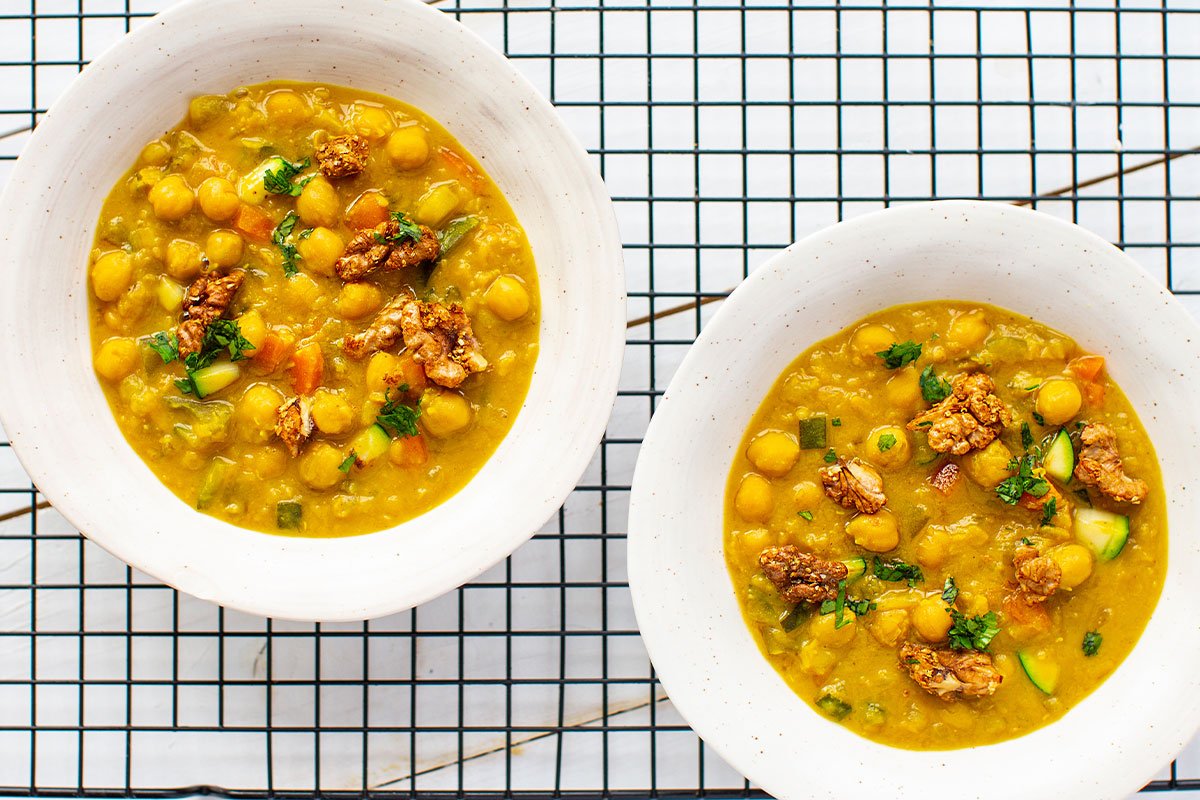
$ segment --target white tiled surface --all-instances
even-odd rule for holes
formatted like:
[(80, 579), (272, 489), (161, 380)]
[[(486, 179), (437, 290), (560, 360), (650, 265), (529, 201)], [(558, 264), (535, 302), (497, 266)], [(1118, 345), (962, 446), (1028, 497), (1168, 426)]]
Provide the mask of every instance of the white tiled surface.
[[(510, 2), (507, 17), (499, 0), (464, 0), (463, 22), (515, 57), (519, 67), (553, 100), (604, 171), (626, 240), (631, 320), (678, 305), (693, 295), (725, 292), (779, 247), (835, 221), (907, 199), (966, 196), (1018, 201), (1041, 195), (1037, 208), (1081, 223), (1120, 245), (1178, 292), (1200, 289), (1200, 155), (1184, 154), (1200, 144), (1200, 4), (1168, 1), (1165, 14), (1150, 2), (1074, 4), (1042, 0), (1023, 10), (979, 10), (958, 3), (905, 7), (795, 10), (764, 0), (745, 10), (710, 4), (612, 2), (600, 13), (586, 1), (560, 3), (553, 15), (539, 2)], [(320, 626), (267, 622), (176, 595), (82, 540), (52, 509), (14, 519), (0, 522), (0, 787), (139, 788), (209, 785), (240, 789), (387, 788), (404, 790), (740, 789), (743, 781), (699, 742), (653, 685), (623, 584), (626, 493), (654, 391), (661, 391), (715, 303), (630, 329), (622, 385), (606, 443), (559, 516), (519, 552), (469, 587), (406, 614), (362, 625)], [(78, 71), (126, 29), (122, 12), (157, 12), (162, 0), (0, 0), (0, 134), (27, 127)], [(29, 484), (9, 448), (0, 447), (0, 514), (30, 505)], [(28, 135), (0, 137), (0, 182)], [(1200, 779), (1200, 745), (1192, 744), (1178, 761), (1178, 777)]]

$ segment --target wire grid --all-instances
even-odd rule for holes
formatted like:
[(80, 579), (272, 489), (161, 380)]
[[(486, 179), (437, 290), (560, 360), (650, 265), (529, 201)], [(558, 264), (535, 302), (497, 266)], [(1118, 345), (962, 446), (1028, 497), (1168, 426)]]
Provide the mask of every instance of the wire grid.
[[(439, 4), (508, 55), (558, 107), (606, 177), (623, 231), (631, 303), (626, 361), (614, 415), (595, 459), (564, 506), (526, 546), (476, 581), (411, 612), (363, 624), (307, 625), (254, 618), (181, 595), (118, 562), (84, 539), (36, 492), (0, 435), (0, 795), (165, 797), (199, 791), (241, 797), (374, 794), (580, 796), (678, 796), (759, 794), (697, 739), (662, 694), (634, 627), (625, 573), (625, 516), (633, 464), (648, 418), (687, 346), (727, 292), (776, 249), (828, 224), (901, 201), (974, 196), (1023, 204), (1084, 224), (1124, 248), (1192, 306), (1200, 281), (1200, 5), (1176, 3), (893, 4), (671, 3), (454, 0)], [(40, 116), (85, 61), (167, 4), (150, 0), (1, 0), (0, 5), (0, 180)], [(1200, 789), (1200, 748), (1194, 744), (1147, 788)]]

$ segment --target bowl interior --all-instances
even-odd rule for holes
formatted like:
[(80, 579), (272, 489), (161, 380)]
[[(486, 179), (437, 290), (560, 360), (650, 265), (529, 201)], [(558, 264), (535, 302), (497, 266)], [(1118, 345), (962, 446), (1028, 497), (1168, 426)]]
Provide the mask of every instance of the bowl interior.
[[(181, 4), (141, 27), (88, 67), (40, 124), (12, 174), (1, 204), (0, 302), (1, 366), (23, 379), (0, 383), (0, 412), (18, 453), (40, 490), (85, 534), (132, 565), (187, 592), (250, 612), (299, 619), (360, 619), (409, 608), (475, 576), (523, 543), (561, 503), (594, 451), (615, 396), (624, 332), (624, 290), (620, 246), (610, 201), (586, 155), (544, 99), (499, 54), (448, 16), (412, 0), (358, 0), (352, 15), (321, 0), (207, 0)], [(272, 79), (322, 81), (386, 94), (416, 105), (445, 126), (480, 162), (505, 194), (527, 234), (537, 263), (542, 297), (540, 354), (525, 404), (506, 440), (469, 485), (448, 502), (410, 522), (376, 534), (333, 540), (284, 538), (245, 531), (192, 511), (165, 489), (123, 440), (91, 370), (85, 266), (102, 200), (145, 143), (179, 122), (190, 97)]]
[[(1048, 216), (998, 204), (951, 202), (899, 207), (839, 225), (803, 240), (759, 268), (713, 318), (679, 368), (649, 429), (636, 470), (631, 501), (629, 569), (637, 618), (660, 678), (676, 706), (703, 738), (753, 781), (779, 797), (928, 797), (943, 791), (959, 796), (1010, 797), (1035, 785), (1045, 796), (1122, 797), (1139, 787), (1190, 739), (1200, 715), (1200, 680), (1189, 665), (1200, 648), (1200, 631), (1187, 611), (1200, 601), (1200, 590), (1184, 577), (1200, 568), (1200, 551), (1188, 529), (1198, 510), (1194, 483), (1200, 467), (1195, 444), (1200, 430), (1188, 411), (1200, 387), (1200, 359), (1195, 324), (1180, 304), (1126, 256), (1096, 236)], [(1164, 593), (1141, 642), (1113, 676), (1062, 719), (1022, 738), (984, 747), (944, 752), (903, 751), (872, 743), (819, 716), (791, 691), (758, 651), (737, 606), (722, 553), (723, 491), (731, 460), (750, 418), (782, 370), (809, 345), (886, 306), (929, 299), (972, 299), (1016, 310), (1073, 336), (1084, 348), (1107, 355), (1110, 372), (1134, 404), (1157, 450), (1169, 496), (1170, 560)], [(796, 768), (801, 764), (822, 764), (819, 770)]]

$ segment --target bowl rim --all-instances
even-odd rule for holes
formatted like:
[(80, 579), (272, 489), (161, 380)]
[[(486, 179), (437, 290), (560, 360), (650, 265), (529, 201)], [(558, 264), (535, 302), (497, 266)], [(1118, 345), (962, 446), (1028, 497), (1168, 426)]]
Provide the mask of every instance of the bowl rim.
[[(356, 0), (357, 19), (414, 20), (452, 41), (465, 69), (476, 69), (514, 101), (511, 117), (537, 120), (562, 163), (570, 163), (571, 194), (591, 215), (589, 262), (604, 265), (591, 280), (603, 283), (605, 302), (596, 306), (596, 318), (603, 321), (604, 333), (575, 348), (575, 358), (587, 359), (596, 383), (580, 402), (588, 413), (575, 414), (570, 436), (563, 436), (558, 461), (541, 476), (536, 493), (495, 526), (486, 549), (439, 567), (441, 578), (398, 588), (391, 596), (347, 601), (327, 596), (302, 606), (282, 604), (259, 587), (219, 588), (185, 564), (161, 565), (125, 541), (120, 530), (101, 529), (57, 459), (26, 428), (44, 412), (16, 396), (25, 389), (22, 381), (0, 382), (0, 418), (16, 455), (38, 491), (87, 538), (135, 568), (175, 588), (231, 608), (266, 617), (311, 621), (357, 621), (402, 611), (435, 598), (485, 572), (529, 539), (566, 499), (593, 456), (615, 402), (624, 349), (626, 320), (623, 252), (612, 201), (587, 152), (536, 87), (484, 39), (446, 13), (417, 0)], [(331, 13), (317, 0), (183, 0), (120, 38), (80, 72), (44, 115), (23, 148), (0, 197), (0, 242), (20, 238), (18, 195), (25, 185), (36, 185), (36, 174), (47, 152), (63, 153), (64, 145), (49, 145), (55, 137), (66, 137), (84, 126), (71, 117), (76, 109), (100, 104), (115, 91), (105, 83), (129, 62), (188, 37), (188, 48), (200, 47), (204, 29), (233, 13), (243, 17), (253, 14), (260, 28), (276, 27), (283, 9), (288, 26), (318, 25)], [(352, 550), (355, 542), (387, 534), (450, 506), (483, 474), (487, 461), (462, 489), (424, 514), (382, 531), (332, 539), (278, 536), (220, 523), (248, 536), (262, 537), (282, 546), (328, 556), (343, 542), (342, 550)], [(522, 416), (538, 413), (527, 393), (516, 419), (489, 463), (515, 434)], [(5, 335), (0, 350), (0, 365), (18, 366), (16, 338)], [(542, 318), (535, 375), (543, 368), (547, 329)], [(99, 474), (98, 483), (112, 482), (116, 476)], [(11, 333), (4, 320), (0, 319), (0, 333)], [(534, 160), (518, 148), (532, 169)], [(403, 49), (392, 39), (392, 52)], [(359, 31), (369, 23), (354, 21)], [(85, 307), (87, 299), (70, 298)], [(190, 515), (209, 517), (189, 508)]]
[[(711, 492), (712, 481), (698, 482), (693, 443), (706, 435), (697, 423), (719, 418), (736, 431), (735, 449), (750, 419), (724, 417), (711, 401), (714, 388), (705, 381), (727, 380), (729, 351), (749, 332), (762, 337), (772, 323), (742, 320), (767, 291), (788, 292), (780, 273), (799, 273), (819, 259), (823, 270), (830, 271), (834, 240), (870, 243), (880, 224), (920, 223), (928, 218), (998, 219), (1008, 216), (1015, 228), (1039, 227), (1074, 247), (1097, 253), (1136, 280), (1153, 285), (1184, 329), (1177, 334), (1195, 360), (1200, 327), (1179, 301), (1133, 259), (1093, 232), (1043, 213), (997, 202), (948, 200), (902, 204), (843, 221), (805, 237), (767, 260), (748, 276), (707, 323), (672, 378), (645, 435), (633, 477), (629, 507), (627, 566), (635, 618), (656, 674), (675, 707), (697, 734), (739, 772), (777, 797), (877, 798), (882, 788), (863, 773), (848, 781), (843, 771), (834, 786), (821, 775), (839, 767), (819, 760), (851, 750), (848, 760), (870, 769), (875, 758), (901, 752), (912, 766), (883, 791), (897, 797), (927, 797), (935, 782), (948, 778), (955, 763), (1019, 749), (1014, 743), (1046, 742), (1045, 731), (1061, 730), (1073, 713), (1110, 686), (1146, 644), (1155, 618), (1163, 614), (1168, 591), (1180, 589), (1173, 570), (1182, 555), (1195, 559), (1200, 549), (1184, 541), (1178, 513), (1169, 514), (1176, 535), (1168, 537), (1167, 582), (1145, 631), (1119, 667), (1061, 718), (1023, 735), (998, 743), (947, 751), (911, 751), (875, 743), (817, 715), (779, 676), (754, 644), (738, 608), (732, 623), (723, 618), (736, 604), (694, 609), (681, 618), (683, 604), (706, 593), (700, 588), (683, 597), (693, 563), (673, 553), (715, 547), (696, 543), (699, 521), (667, 505), (660, 475), (673, 469), (690, 488), (679, 502)], [(1192, 737), (1200, 724), (1197, 681), (1191, 677), (1172, 718), (1134, 736), (1104, 757), (1104, 778), (1073, 775), (1037, 785), (1046, 796), (1121, 797), (1138, 789)], [(815, 753), (819, 766), (808, 780), (784, 760), (814, 756), (783, 739), (802, 724), (813, 728), (807, 744), (820, 740), (835, 742), (840, 751)], [(794, 726), (777, 720), (788, 716), (784, 707), (761, 729), (749, 728), (745, 721), (766, 693), (774, 700), (794, 699), (808, 716)], [(751, 653), (740, 661), (762, 663), (751, 675), (734, 675), (719, 666), (721, 652), (735, 643), (714, 630), (738, 626)], [(988, 784), (988, 778), (966, 782), (959, 773), (956, 786), (960, 796), (1009, 797), (1014, 787)], [(706, 584), (708, 594), (734, 596), (724, 564), (723, 543), (717, 543), (722, 581), (719, 591)], [(1200, 653), (1200, 636), (1188, 630), (1184, 649)], [(861, 313), (812, 338), (812, 343), (853, 323)], [(719, 464), (722, 508), (729, 461)], [(748, 401), (751, 415), (763, 400), (759, 394)], [(681, 430), (690, 424), (693, 441), (681, 441)], [(747, 685), (774, 680), (770, 690)], [(723, 540), (723, 520), (715, 521), (717, 536)], [(688, 654), (685, 649), (703, 645), (703, 652)], [(772, 385), (785, 365), (768, 376)], [(786, 365), (801, 351), (795, 349), (782, 363)], [(797, 289), (791, 296), (798, 304), (804, 296)], [(702, 579), (714, 579), (713, 570), (706, 570)], [(878, 308), (911, 300), (891, 300)], [(1164, 470), (1164, 486), (1174, 486)], [(673, 537), (686, 543), (663, 544)], [(1013, 770), (1023, 780), (1031, 774)], [(1138, 408), (1144, 423), (1147, 410)]]

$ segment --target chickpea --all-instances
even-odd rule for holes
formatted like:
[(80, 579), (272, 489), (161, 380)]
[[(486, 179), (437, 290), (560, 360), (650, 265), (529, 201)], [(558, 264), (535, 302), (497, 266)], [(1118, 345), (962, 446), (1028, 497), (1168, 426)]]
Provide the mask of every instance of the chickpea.
[(268, 332), (266, 324), (258, 310), (252, 309), (238, 317), (237, 322), (241, 334), (252, 346), (251, 352), (261, 347), (267, 336)]
[(773, 511), (774, 503), (770, 483), (760, 475), (752, 473), (745, 476), (740, 483), (735, 496), (734, 503), (736, 511), (745, 519), (750, 521), (765, 522)]
[(328, 180), (319, 175), (305, 185), (296, 201), (296, 210), (304, 224), (313, 227), (324, 227), (329, 228), (335, 226), (339, 220), (340, 212), (340, 203), (336, 190)]
[(427, 399), (422, 405), (423, 410), (419, 419), (427, 431), (434, 436), (441, 438), (455, 434), (468, 426), (472, 418), (472, 407), (463, 395), (446, 390), (426, 394)]
[(339, 469), (345, 458), (340, 449), (327, 442), (319, 442), (310, 446), (299, 460), (298, 469), (301, 480), (311, 488), (320, 490), (329, 489), (341, 482), (347, 476)]
[(910, 627), (909, 612), (903, 608), (878, 612), (869, 616), (869, 631), (875, 639), (886, 647), (894, 647), (907, 636)]
[(339, 313), (346, 319), (358, 319), (375, 311), (382, 304), (382, 294), (379, 288), (373, 284), (361, 282), (354, 282), (343, 285), (337, 303)]
[(368, 391), (384, 395), (391, 384), (386, 380), (399, 369), (399, 359), (391, 353), (380, 351), (372, 355), (371, 359), (368, 363), (365, 380)]
[(290, 90), (279, 90), (268, 95), (264, 102), (264, 106), (269, 119), (279, 122), (286, 126), (295, 127), (312, 117), (312, 110), (308, 102), (300, 95)]
[(396, 168), (402, 170), (411, 170), (422, 166), (427, 160), (429, 156), (429, 148), (427, 132), (419, 125), (414, 124), (399, 128), (390, 135), (385, 146), (385, 151), (388, 157)]
[(265, 383), (257, 383), (246, 389), (237, 405), (235, 413), (239, 419), (260, 431), (273, 431), (277, 418), (277, 411), (284, 401), (282, 394), (275, 388)]
[(838, 655), (814, 639), (807, 642), (802, 646), (799, 656), (800, 666), (804, 672), (818, 679), (823, 679), (830, 672), (837, 662)]
[(918, 634), (927, 641), (933, 643), (945, 641), (953, 622), (948, 606), (944, 603), (940, 597), (930, 597), (921, 601), (912, 611), (912, 623)]
[(945, 345), (954, 352), (963, 352), (976, 347), (980, 345), (988, 335), (991, 330), (983, 311), (977, 310), (957, 314), (948, 327)]
[(1078, 414), (1082, 404), (1082, 395), (1075, 382), (1068, 379), (1057, 379), (1044, 382), (1038, 391), (1035, 406), (1048, 425), (1062, 425)]
[(392, 132), (395, 128), (395, 123), (390, 112), (384, 108), (359, 103), (355, 105), (351, 111), (351, 123), (355, 132), (373, 142), (381, 140)]
[(242, 237), (236, 232), (229, 230), (217, 230), (209, 234), (206, 241), (205, 252), (210, 262), (219, 267), (234, 267), (241, 261), (244, 250), (244, 243)]
[(329, 391), (322, 390), (317, 392), (312, 402), (311, 411), (313, 421), (317, 429), (324, 433), (331, 435), (338, 435), (347, 432), (353, 424), (355, 419), (355, 412), (351, 405), (339, 395)]
[(873, 514), (859, 514), (846, 523), (846, 531), (857, 545), (871, 551), (882, 553), (893, 549), (899, 545), (898, 525), (894, 517), (885, 509)]
[(969, 477), (981, 486), (990, 489), (994, 488), (1010, 476), (1009, 464), (1012, 458), (1012, 453), (998, 438), (982, 450), (974, 450), (961, 458), (960, 463)]
[(109, 302), (117, 300), (132, 282), (133, 264), (131, 257), (126, 253), (120, 250), (107, 252), (95, 261), (92, 270), (92, 279), (93, 289), (97, 297), (102, 301)]
[(145, 145), (140, 155), (141, 161), (146, 164), (152, 166), (160, 167), (166, 164), (170, 154), (169, 147), (163, 142), (159, 140), (154, 140)]
[(157, 183), (149, 190), (148, 198), (155, 214), (158, 218), (168, 221), (175, 221), (181, 219), (191, 211), (195, 200), (194, 194), (182, 176), (178, 175), (170, 175)]
[(286, 470), (289, 463), (289, 457), (281, 447), (269, 445), (248, 452), (245, 457), (247, 467), (260, 479), (267, 480), (282, 476)]
[(201, 184), (197, 191), (197, 196), (201, 210), (208, 218), (214, 221), (225, 221), (233, 217), (237, 210), (240, 202), (234, 185), (228, 179), (217, 177), (210, 177)]
[(801, 451), (795, 437), (781, 431), (767, 431), (755, 438), (747, 449), (746, 454), (748, 458), (760, 472), (772, 477), (782, 476), (791, 470), (798, 458)]
[(299, 240), (297, 248), (300, 255), (308, 269), (321, 275), (330, 276), (334, 274), (334, 265), (344, 252), (345, 244), (341, 237), (335, 232), (326, 227), (315, 227), (307, 238)]
[(855, 615), (848, 609), (844, 609), (843, 616), (843, 625), (839, 628), (835, 627), (836, 623), (836, 617), (834, 613), (817, 615), (812, 621), (809, 626), (810, 635), (824, 646), (836, 648), (847, 646), (853, 639), (857, 628)]
[(199, 275), (203, 266), (201, 248), (193, 242), (182, 239), (177, 239), (168, 244), (164, 265), (167, 272), (170, 276), (179, 280), (190, 280)]
[(321, 291), (314, 279), (303, 273), (298, 273), (286, 278), (285, 293), (289, 298), (299, 304), (309, 308), (313, 307), (321, 295)]
[(756, 562), (759, 555), (766, 547), (776, 544), (776, 538), (767, 528), (754, 528), (748, 530), (735, 533), (732, 539), (735, 548), (743, 558), (748, 560), (752, 559)]
[(872, 431), (868, 436), (864, 446), (866, 458), (876, 465), (886, 469), (893, 469), (904, 465), (911, 459), (911, 446), (908, 434), (904, 428), (897, 426), (882, 426)]
[(130, 338), (118, 337), (105, 341), (96, 353), (94, 364), (96, 372), (109, 381), (117, 382), (129, 375), (136, 369), (141, 358), (140, 349), (136, 341)]
[(1083, 546), (1076, 544), (1066, 544), (1052, 549), (1047, 553), (1060, 568), (1062, 573), (1059, 586), (1066, 589), (1073, 589), (1082, 583), (1090, 576), (1093, 566), (1093, 558), (1090, 552)]
[(935, 569), (943, 565), (949, 556), (950, 537), (944, 530), (937, 528), (927, 528), (925, 532), (915, 541), (916, 560), (923, 566), (931, 569)]
[(852, 334), (851, 343), (853, 350), (863, 359), (870, 363), (876, 363), (880, 365), (883, 363), (875, 354), (881, 351), (886, 351), (896, 340), (894, 333), (882, 325), (874, 324), (868, 324), (859, 328)]
[(433, 227), (438, 227), (458, 208), (460, 199), (450, 184), (444, 183), (431, 188), (418, 202), (414, 215), (416, 220), (421, 223)]
[(485, 292), (484, 299), (489, 309), (503, 320), (510, 322), (520, 318), (528, 312), (530, 304), (528, 293), (522, 284), (516, 277), (509, 275), (503, 275), (496, 278)]
[(913, 366), (909, 365), (897, 371), (886, 383), (884, 393), (888, 402), (892, 405), (905, 410), (912, 410), (922, 398), (918, 372)]
[(794, 494), (797, 505), (803, 510), (811, 510), (817, 507), (825, 496), (824, 489), (816, 483), (812, 481), (804, 481), (794, 486)]

